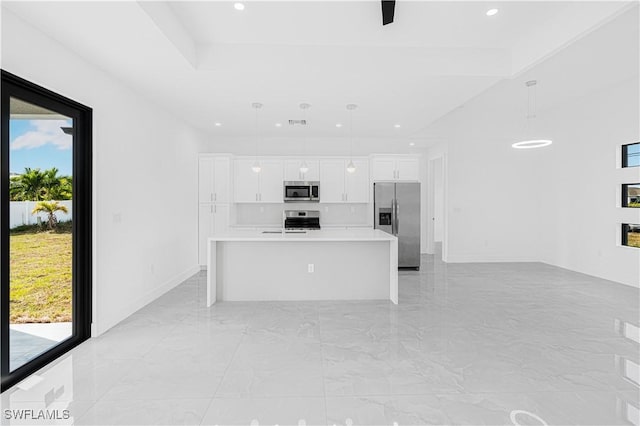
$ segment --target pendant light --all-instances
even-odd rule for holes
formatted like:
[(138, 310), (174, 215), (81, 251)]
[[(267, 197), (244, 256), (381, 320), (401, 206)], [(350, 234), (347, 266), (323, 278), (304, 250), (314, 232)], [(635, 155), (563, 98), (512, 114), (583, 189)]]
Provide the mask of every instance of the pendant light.
[[(307, 114), (306, 112), (311, 106), (310, 104), (306, 103), (301, 103), (299, 106), (303, 111), (305, 126), (308, 126), (307, 118)], [(303, 158), (299, 169), (300, 173), (304, 174), (308, 172), (309, 168), (307, 164), (305, 159)], [(306, 131), (304, 131), (303, 144), (303, 155), (306, 155)]]
[(533, 125), (536, 118), (536, 110), (537, 92), (536, 90), (537, 80), (530, 80), (525, 83), (527, 90), (527, 112), (525, 124), (524, 136), (523, 140), (512, 144), (512, 147), (518, 149), (528, 149), (544, 147), (552, 144), (552, 140), (539, 138), (531, 137)]
[(346, 107), (349, 112), (350, 116), (350, 160), (347, 166), (347, 172), (352, 173), (356, 172), (356, 167), (354, 163), (352, 158), (353, 154), (353, 122), (352, 117), (353, 111), (357, 108), (357, 104), (348, 104)]
[(261, 165), (257, 158), (259, 136), (258, 115), (260, 109), (262, 108), (263, 104), (255, 102), (257, 103), (252, 103), (252, 106), (255, 110), (255, 152), (254, 150), (255, 156), (255, 160), (252, 166), (252, 170), (256, 173), (260, 173), (261, 169)]

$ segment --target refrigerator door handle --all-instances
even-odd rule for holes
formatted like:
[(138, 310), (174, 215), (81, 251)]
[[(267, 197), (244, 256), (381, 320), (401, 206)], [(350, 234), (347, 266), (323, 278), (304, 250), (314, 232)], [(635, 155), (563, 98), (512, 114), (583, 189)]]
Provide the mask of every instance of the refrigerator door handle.
[(396, 223), (396, 234), (399, 234), (399, 204), (397, 200), (396, 201), (395, 217)]
[(391, 222), (392, 230), (392, 235), (397, 235), (396, 226), (396, 215), (395, 206), (396, 200), (394, 199), (392, 199), (391, 204), (391, 212), (392, 218)]

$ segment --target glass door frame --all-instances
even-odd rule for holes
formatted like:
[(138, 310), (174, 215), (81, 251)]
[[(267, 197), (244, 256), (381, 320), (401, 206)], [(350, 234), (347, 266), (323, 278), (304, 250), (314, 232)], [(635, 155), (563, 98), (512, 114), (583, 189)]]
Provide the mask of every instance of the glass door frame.
[[(86, 340), (91, 337), (92, 309), (92, 109), (88, 107), (14, 75), (1, 69), (0, 110), (0, 270), (0, 393), (4, 391), (35, 372)], [(72, 209), (73, 213), (72, 230), (72, 336), (14, 370), (10, 371), (9, 331), (10, 319), (10, 251), (9, 144), (10, 97), (14, 97), (63, 114), (73, 119), (73, 186)]]

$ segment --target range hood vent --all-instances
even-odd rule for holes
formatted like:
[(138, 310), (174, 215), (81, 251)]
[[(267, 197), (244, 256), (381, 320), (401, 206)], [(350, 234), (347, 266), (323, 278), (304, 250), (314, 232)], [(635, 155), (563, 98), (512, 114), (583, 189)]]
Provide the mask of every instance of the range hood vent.
[(304, 119), (300, 120), (289, 120), (289, 124), (293, 126), (300, 125), (306, 125), (307, 123), (308, 122)]

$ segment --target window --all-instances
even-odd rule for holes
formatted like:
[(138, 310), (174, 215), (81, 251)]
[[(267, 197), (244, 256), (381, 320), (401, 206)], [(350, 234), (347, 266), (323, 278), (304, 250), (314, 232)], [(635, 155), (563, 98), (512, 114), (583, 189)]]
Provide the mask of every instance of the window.
[(640, 166), (640, 142), (638, 143), (628, 144), (622, 146), (622, 167), (635, 167)]
[(622, 245), (632, 247), (640, 248), (640, 224), (622, 224)]
[(622, 184), (622, 207), (640, 208), (640, 183), (633, 184)]
[(92, 112), (90, 108), (1, 70), (0, 102), (0, 224), (0, 391), (4, 391), (90, 337), (91, 313), (91, 202)]

